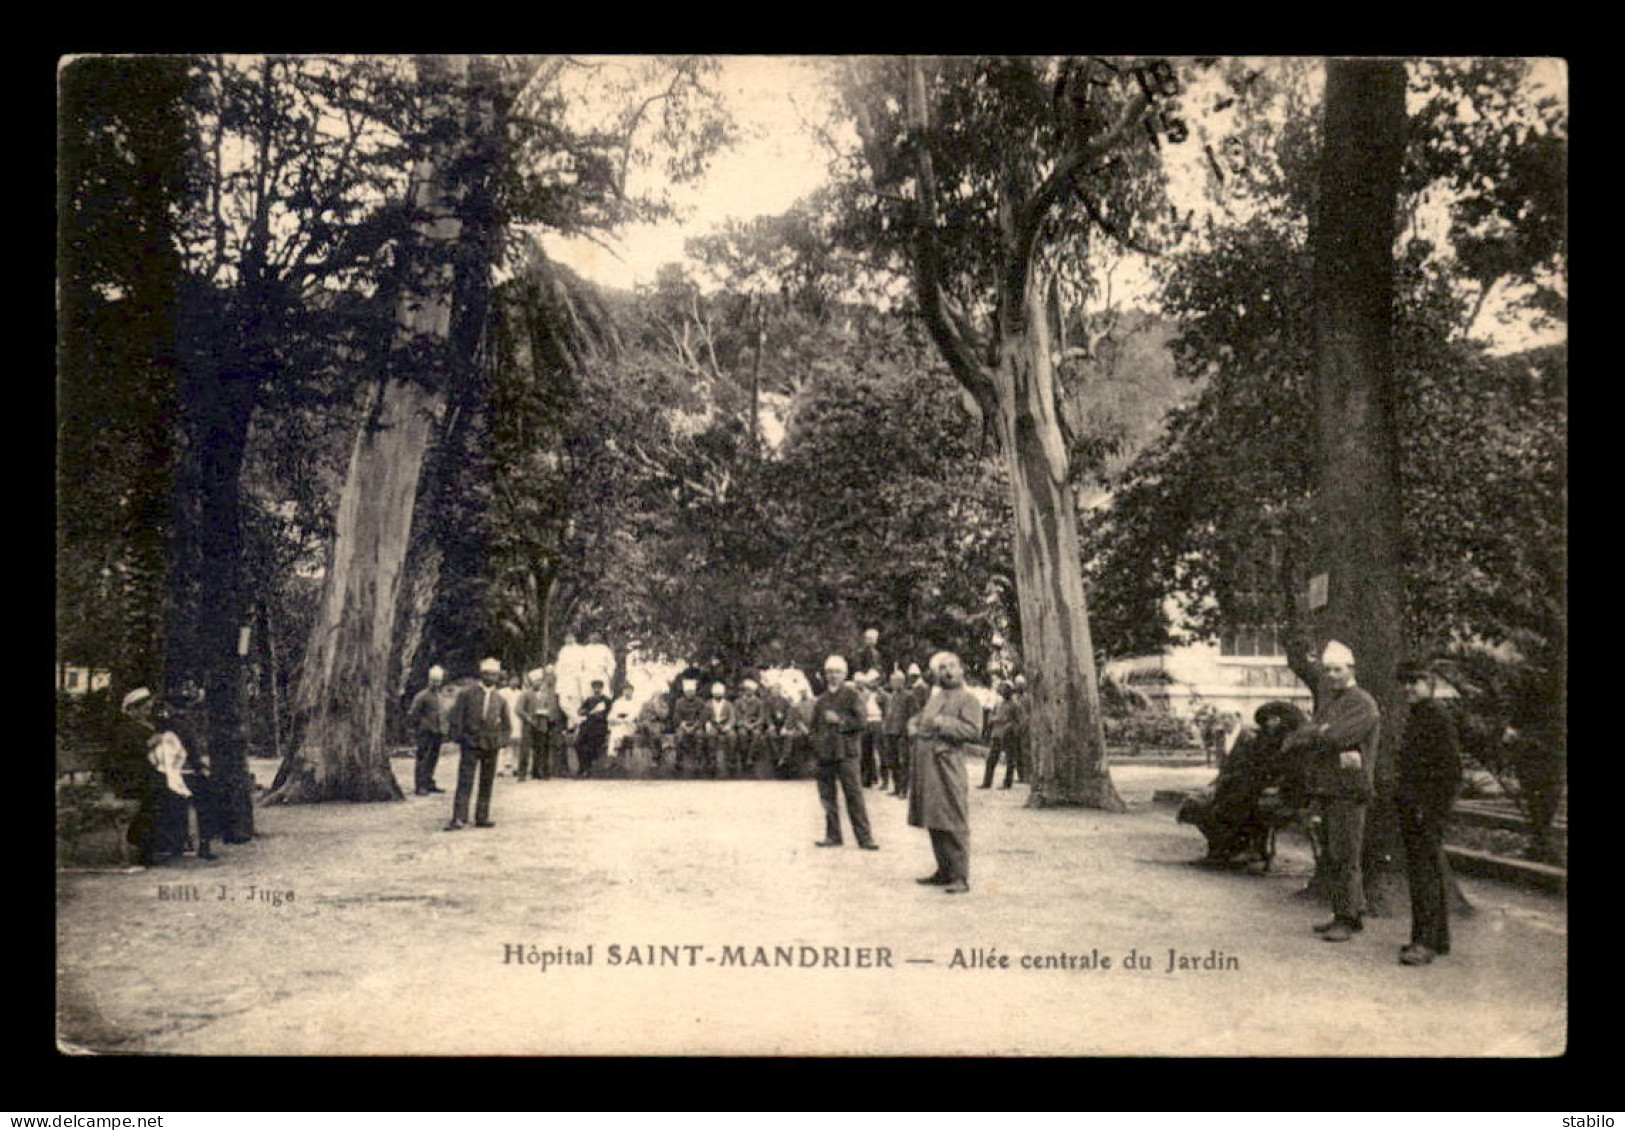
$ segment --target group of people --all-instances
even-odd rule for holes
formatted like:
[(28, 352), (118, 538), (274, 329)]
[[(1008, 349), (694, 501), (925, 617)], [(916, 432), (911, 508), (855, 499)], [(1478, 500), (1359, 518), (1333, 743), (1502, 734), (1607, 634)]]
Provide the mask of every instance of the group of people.
[(443, 745), (455, 742), (461, 755), (448, 831), (493, 827), (491, 800), (502, 754), (512, 750), (514, 775), (518, 780), (543, 779), (566, 772), (566, 749), (575, 751), (578, 776), (590, 776), (612, 742), (614, 755), (666, 766), (679, 777), (799, 776), (803, 764), (812, 763), (826, 824), (822, 848), (844, 844), (840, 811), (842, 793), (854, 837), (862, 850), (877, 850), (863, 792), (870, 787), (909, 802), (908, 822), (929, 830), (937, 867), (922, 882), (959, 894), (969, 889), (968, 791), (964, 755), (973, 748), (987, 755), (985, 787), (991, 787), (999, 759), (1006, 760), (1005, 788), (1027, 775), (1025, 679), (1002, 684), (992, 711), (966, 686), (962, 662), (949, 652), (938, 653), (924, 670), (916, 663), (881, 680), (877, 630), (869, 629), (854, 653), (864, 665), (854, 670), (843, 655), (832, 655), (823, 665), (820, 694), (803, 679), (790, 692), (745, 677), (731, 699), (725, 682), (713, 681), (704, 696), (699, 689), (707, 673), (692, 667), (636, 709), (630, 685), (611, 699), (601, 678), (590, 679), (588, 693), (572, 706), (561, 692), (559, 672), (552, 664), (529, 672), (521, 686), (494, 657), (480, 661), (478, 682), (456, 689), (448, 686), (442, 668), (430, 668), (427, 685), (411, 700), (407, 715), (416, 743), (414, 793), (422, 797), (442, 792), (434, 778)]
[[(1208, 795), (1182, 809), (1180, 820), (1198, 825), (1209, 845), (1204, 864), (1232, 867), (1264, 856), (1271, 825), (1298, 813), (1304, 815), (1331, 898), (1333, 916), (1312, 929), (1328, 942), (1346, 942), (1363, 930), (1364, 905), (1362, 859), (1367, 814), (1375, 793), (1375, 766), (1384, 723), (1376, 699), (1357, 683), (1354, 655), (1346, 645), (1333, 639), (1322, 651), (1323, 692), (1311, 719), (1284, 701), (1265, 704), (1255, 714), (1257, 729), (1240, 737)], [(1411, 941), (1399, 953), (1403, 965), (1425, 965), (1450, 952), (1448, 871), (1443, 858), (1443, 833), (1463, 776), (1459, 742), (1452, 716), (1436, 701), (1437, 677), (1423, 664), (1405, 663), (1397, 671), (1408, 702), (1398, 747), (1395, 792), (1412, 909)]]
[[(603, 678), (590, 678), (579, 702), (567, 703), (553, 666), (530, 671), (521, 688), (493, 657), (480, 662), (478, 682), (453, 690), (437, 666), (407, 711), (417, 742), (413, 791), (420, 797), (442, 792), (434, 777), (443, 743), (455, 742), (461, 754), (448, 831), (494, 827), (490, 804), (500, 756), (510, 749), (517, 779), (545, 779), (565, 772), (564, 744), (574, 746), (579, 776), (591, 776), (615, 732), (617, 753), (667, 761), (680, 776), (739, 777), (765, 768), (785, 777), (812, 761), (825, 821), (824, 848), (842, 846), (841, 800), (858, 847), (877, 851), (863, 790), (876, 787), (908, 802), (908, 823), (928, 830), (936, 868), (918, 881), (956, 894), (969, 891), (968, 751), (987, 758), (981, 788), (991, 788), (1001, 758), (1006, 764), (1004, 788), (1028, 772), (1028, 710), (1023, 676), (999, 686), (999, 700), (990, 712), (966, 684), (962, 661), (946, 651), (881, 681), (873, 628), (855, 651), (865, 665), (855, 672), (844, 656), (833, 653), (823, 664), (820, 694), (803, 682), (794, 698), (747, 677), (731, 700), (722, 681), (699, 694), (700, 673), (692, 668), (634, 712), (631, 687), (610, 698)], [(1256, 729), (1240, 735), (1210, 792), (1180, 812), (1206, 836), (1208, 865), (1233, 866), (1265, 857), (1271, 826), (1303, 813), (1332, 902), (1333, 917), (1313, 928), (1326, 942), (1346, 942), (1364, 929), (1362, 850), (1383, 720), (1375, 698), (1357, 683), (1353, 652), (1335, 639), (1320, 654), (1324, 688), (1311, 719), (1286, 702), (1265, 703), (1255, 714)], [(1436, 677), (1423, 665), (1405, 664), (1398, 671), (1409, 705), (1397, 754), (1396, 795), (1412, 904), (1412, 936), (1399, 957), (1406, 965), (1425, 965), (1451, 951), (1443, 832), (1463, 774), (1454, 721), (1435, 699)], [(161, 705), (146, 687), (125, 694), (121, 714), (126, 790), (142, 802), (128, 834), (144, 865), (192, 849), (209, 860), (219, 821), (201, 733), (190, 718), (202, 696), (194, 691)]]

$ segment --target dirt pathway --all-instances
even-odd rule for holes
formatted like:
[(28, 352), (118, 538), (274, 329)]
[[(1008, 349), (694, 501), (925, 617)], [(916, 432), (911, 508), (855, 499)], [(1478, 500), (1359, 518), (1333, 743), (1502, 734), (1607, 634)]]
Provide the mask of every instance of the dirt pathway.
[[(1395, 962), (1409, 925), (1403, 917), (1372, 921), (1361, 939), (1332, 947), (1308, 933), (1321, 908), (1295, 897), (1310, 868), (1305, 853), (1287, 843), (1271, 877), (1211, 873), (1189, 867), (1201, 838), (1150, 802), (1152, 789), (1201, 783), (1203, 770), (1114, 768), (1130, 814), (1023, 810), (1024, 789), (973, 791), (973, 893), (954, 898), (911, 881), (932, 868), (925, 832), (905, 826), (904, 803), (867, 790), (882, 852), (815, 849), (823, 823), (812, 782), (498, 782), (495, 829), (442, 833), (448, 798), (411, 798), (406, 803), (262, 810), (260, 838), (212, 864), (189, 860), (137, 874), (68, 874), (59, 881), (59, 992), (62, 1039), (96, 1051), (222, 1054), (793, 1054), (1552, 1055), (1563, 1050), (1567, 972), (1564, 901), (1487, 883), (1463, 883), (1480, 912), (1456, 924), (1456, 954), (1422, 970)], [(1131, 950), (1149, 967), (1124, 966)]]

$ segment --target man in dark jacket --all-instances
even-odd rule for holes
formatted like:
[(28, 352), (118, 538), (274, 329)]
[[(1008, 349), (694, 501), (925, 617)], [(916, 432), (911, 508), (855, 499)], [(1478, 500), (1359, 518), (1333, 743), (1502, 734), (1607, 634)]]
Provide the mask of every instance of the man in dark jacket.
[(878, 850), (879, 845), (873, 840), (858, 768), (866, 722), (863, 704), (856, 689), (846, 683), (847, 667), (844, 657), (833, 655), (826, 660), (824, 674), (825, 692), (815, 701), (811, 727), (811, 738), (817, 763), (817, 785), (826, 820), (826, 837), (815, 845), (821, 847), (839, 846), (843, 843), (837, 794), (837, 782), (845, 794), (847, 810), (859, 847), (868, 850)]
[(1399, 751), (1395, 799), (1400, 821), (1412, 907), (1411, 943), (1401, 949), (1399, 961), (1407, 965), (1424, 965), (1450, 951), (1447, 874), (1443, 858), (1443, 832), (1461, 782), (1462, 770), (1458, 736), (1452, 717), (1434, 698), (1436, 686), (1434, 676), (1424, 665), (1402, 665), (1397, 678), (1404, 688), (1409, 708)]
[(508, 703), (498, 691), (502, 676), (501, 663), (493, 657), (480, 661), (480, 682), (465, 688), (459, 695), (448, 719), (451, 738), (461, 748), (452, 820), (444, 828), (448, 831), (462, 830), (468, 825), (469, 804), (477, 772), (479, 780), (478, 798), (475, 804), (475, 826), (483, 828), (495, 826), (489, 817), (497, 761), (501, 748), (511, 740), (512, 720)]
[(578, 709), (579, 720), (576, 742), (576, 749), (578, 761), (578, 777), (590, 777), (594, 767), (604, 754), (607, 745), (609, 729), (609, 713), (613, 703), (604, 693), (604, 680), (594, 679), (591, 683), (591, 692)]
[(1374, 697), (1355, 684), (1355, 658), (1347, 646), (1333, 639), (1322, 651), (1323, 690), (1312, 720), (1286, 737), (1282, 751), (1301, 753), (1306, 759), (1307, 787), (1323, 823), (1325, 839), (1324, 863), (1330, 884), (1333, 919), (1313, 927), (1328, 942), (1344, 942), (1363, 929), (1364, 898), (1361, 859), (1366, 811), (1374, 792), (1374, 777), (1381, 730), (1380, 712)]
[(441, 692), (445, 672), (438, 666), (430, 666), (427, 685), (415, 695), (409, 707), (408, 716), (416, 747), (414, 782), (414, 794), (420, 796), (445, 791), (435, 786), (435, 774), (441, 748), (447, 737), (447, 705)]

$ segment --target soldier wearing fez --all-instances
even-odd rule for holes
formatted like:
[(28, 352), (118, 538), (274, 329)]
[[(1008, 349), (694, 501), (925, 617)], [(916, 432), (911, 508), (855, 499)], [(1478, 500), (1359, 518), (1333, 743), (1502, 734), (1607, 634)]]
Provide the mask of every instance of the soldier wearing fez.
[(1405, 855), (1412, 911), (1411, 941), (1400, 951), (1399, 962), (1410, 966), (1424, 965), (1450, 952), (1447, 872), (1443, 859), (1443, 832), (1461, 782), (1462, 770), (1458, 736), (1452, 717), (1435, 699), (1435, 676), (1422, 664), (1402, 664), (1397, 674), (1409, 706), (1398, 758), (1396, 800)]
[(1374, 772), (1382, 721), (1376, 700), (1355, 682), (1355, 658), (1347, 646), (1336, 640), (1327, 643), (1321, 655), (1324, 687), (1312, 720), (1286, 737), (1281, 750), (1306, 757), (1307, 789), (1323, 825), (1325, 840), (1324, 863), (1330, 884), (1333, 918), (1313, 928), (1327, 942), (1344, 942), (1363, 929), (1364, 902), (1361, 857), (1367, 808), (1374, 794)]

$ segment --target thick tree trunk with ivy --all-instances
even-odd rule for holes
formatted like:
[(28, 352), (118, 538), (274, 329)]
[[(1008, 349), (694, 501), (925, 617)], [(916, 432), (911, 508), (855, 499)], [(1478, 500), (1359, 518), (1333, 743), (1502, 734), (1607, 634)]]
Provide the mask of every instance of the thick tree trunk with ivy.
[[(468, 165), (480, 137), (477, 116), (464, 136), (422, 159), (413, 170), (412, 204), (417, 262), (408, 257), (397, 302), (397, 342), (356, 437), (336, 517), (336, 531), (319, 614), (307, 647), (295, 706), (298, 743), (268, 803), (398, 800), (403, 796), (389, 764), (385, 733), (386, 701), (393, 692), (392, 661), (408, 550), (424, 462), (440, 431), (449, 381), (455, 368), (454, 297), (466, 298), (472, 288), (457, 277), (458, 241), (484, 242), (480, 231), (466, 235), (461, 211), (467, 207)], [(418, 66), (428, 83), (445, 78), (443, 70), (467, 67), (466, 60), (423, 59)], [(465, 271), (481, 272), (489, 263), (482, 246), (478, 255), (461, 257)]]
[(1322, 639), (1341, 639), (1354, 651), (1358, 683), (1376, 697), (1384, 720), (1377, 768), (1377, 797), (1368, 810), (1364, 858), (1367, 898), (1372, 914), (1392, 913), (1403, 891), (1402, 852), (1393, 804), (1394, 752), (1401, 740), (1406, 701), (1393, 676), (1404, 645), (1397, 437), (1394, 416), (1393, 310), (1395, 217), (1406, 124), (1404, 63), (1397, 61), (1335, 60), (1328, 62), (1319, 197), (1309, 236), (1313, 256), (1316, 347), (1315, 392), (1319, 442), (1318, 502), (1323, 540), (1318, 568), (1329, 576), (1329, 604), (1317, 614)]

